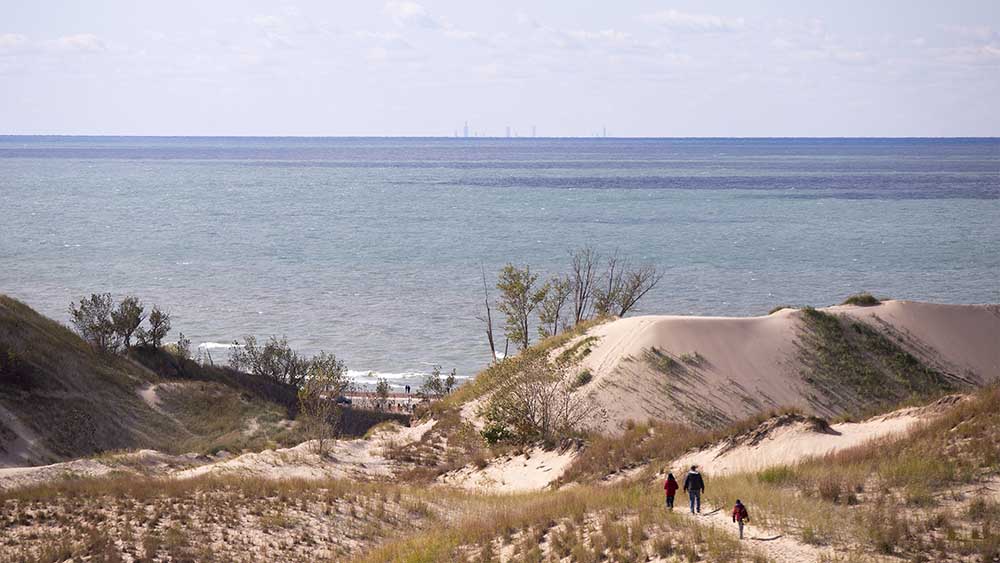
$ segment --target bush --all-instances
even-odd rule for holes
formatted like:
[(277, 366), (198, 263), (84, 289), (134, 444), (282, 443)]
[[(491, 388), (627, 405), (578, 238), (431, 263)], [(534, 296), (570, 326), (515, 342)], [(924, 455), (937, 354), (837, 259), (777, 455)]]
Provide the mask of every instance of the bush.
[(541, 440), (551, 444), (577, 432), (583, 423), (594, 412), (595, 407), (587, 397), (574, 394), (571, 386), (564, 383), (567, 367), (551, 363), (544, 352), (529, 351), (522, 354), (524, 361), (518, 370), (505, 380), (501, 381), (483, 410), (484, 417), (487, 421), (487, 430), (483, 430), (483, 436), (489, 441), (500, 436), (511, 436), (514, 441), (524, 443)]
[(688, 353), (684, 353), (679, 356), (680, 361), (686, 364), (694, 366), (698, 366), (705, 362), (705, 358), (701, 354), (696, 351)]
[(874, 306), (879, 305), (881, 301), (868, 292), (864, 292), (856, 294), (850, 296), (842, 302), (842, 305), (869, 306)]
[(594, 378), (589, 370), (585, 369), (577, 374), (574, 383), (574, 388), (578, 388), (583, 386), (589, 383)]
[(297, 387), (301, 387), (304, 381), (311, 362), (301, 356), (290, 347), (286, 337), (279, 338), (272, 336), (265, 345), (260, 346), (254, 336), (246, 336), (243, 345), (234, 342), (229, 362), (234, 369), (246, 371), (255, 375)]

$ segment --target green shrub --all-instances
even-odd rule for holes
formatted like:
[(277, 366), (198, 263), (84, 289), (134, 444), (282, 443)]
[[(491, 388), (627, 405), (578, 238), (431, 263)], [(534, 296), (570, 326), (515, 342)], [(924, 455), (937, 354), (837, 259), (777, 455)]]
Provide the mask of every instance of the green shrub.
[(842, 302), (842, 305), (869, 306), (874, 306), (879, 305), (881, 301), (868, 292), (864, 292), (856, 294), (850, 296)]
[(769, 484), (780, 485), (795, 481), (795, 472), (790, 466), (774, 466), (758, 473), (757, 477), (760, 482)]
[(587, 384), (592, 381), (593, 377), (590, 371), (585, 369), (577, 374), (574, 383), (574, 387), (577, 388), (581, 387)]

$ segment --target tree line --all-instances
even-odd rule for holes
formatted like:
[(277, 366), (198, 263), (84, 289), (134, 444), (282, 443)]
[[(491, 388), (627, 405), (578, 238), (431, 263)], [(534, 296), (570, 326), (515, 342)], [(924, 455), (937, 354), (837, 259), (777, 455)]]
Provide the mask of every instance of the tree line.
[[(139, 346), (159, 348), (171, 328), (170, 314), (154, 305), (147, 315), (141, 301), (136, 296), (125, 296), (116, 304), (110, 293), (94, 293), (88, 298), (81, 298), (79, 302), (70, 303), (69, 311), (71, 322), (83, 339), (100, 352), (107, 353), (127, 352), (133, 348), (133, 336)], [(181, 333), (181, 341), (185, 340)]]
[(568, 273), (554, 275), (544, 280), (527, 265), (520, 267), (508, 262), (499, 272), (496, 285), (499, 295), (495, 303), (491, 301), (483, 269), (483, 285), (485, 301), (485, 315), (479, 318), (485, 323), (487, 338), (494, 362), (498, 357), (493, 326), (493, 307), (503, 314), (503, 330), (508, 343), (512, 342), (522, 351), (528, 348), (531, 342), (531, 321), (537, 317), (537, 333), (542, 338), (549, 337), (590, 318), (611, 316), (622, 317), (635, 308), (638, 302), (662, 280), (663, 274), (652, 264), (634, 264), (617, 250), (605, 256), (590, 246), (571, 252)]

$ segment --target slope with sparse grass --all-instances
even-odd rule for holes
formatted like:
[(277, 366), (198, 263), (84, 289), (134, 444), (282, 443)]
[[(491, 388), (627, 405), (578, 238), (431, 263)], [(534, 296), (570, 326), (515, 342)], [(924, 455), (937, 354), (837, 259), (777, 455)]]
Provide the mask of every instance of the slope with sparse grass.
[(68, 328), (39, 314), (19, 301), (0, 295), (0, 466), (36, 465), (98, 454), (107, 451), (149, 448), (175, 453), (263, 447), (294, 442), (301, 437), (289, 436), (289, 427), (281, 421), (294, 413), (295, 392), (246, 374), (197, 364), (160, 350), (135, 350), (129, 357), (98, 353)]

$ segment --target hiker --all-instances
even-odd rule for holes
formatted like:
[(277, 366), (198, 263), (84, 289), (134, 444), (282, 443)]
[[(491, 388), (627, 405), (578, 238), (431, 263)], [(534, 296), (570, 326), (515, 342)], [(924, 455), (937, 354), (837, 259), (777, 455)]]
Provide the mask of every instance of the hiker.
[(664, 485), (666, 496), (666, 505), (671, 511), (673, 510), (675, 494), (679, 487), (677, 481), (672, 473), (668, 473), (668, 475)]
[(698, 471), (698, 465), (692, 465), (690, 470), (685, 479), (683, 486), (684, 491), (688, 492), (690, 503), (690, 509), (692, 514), (701, 512), (700, 507), (700, 497), (705, 488), (703, 479), (701, 475)]
[(742, 540), (744, 536), (744, 523), (749, 521), (750, 517), (746, 508), (739, 499), (737, 499), (733, 510), (732, 517), (734, 523), (738, 523), (740, 539)]

